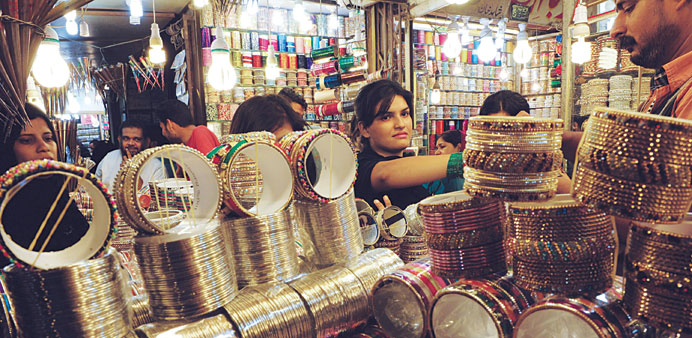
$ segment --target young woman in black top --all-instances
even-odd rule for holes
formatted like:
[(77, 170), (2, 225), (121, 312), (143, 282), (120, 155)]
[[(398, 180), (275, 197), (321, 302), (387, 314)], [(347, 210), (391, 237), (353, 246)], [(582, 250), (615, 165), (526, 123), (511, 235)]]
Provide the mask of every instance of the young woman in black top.
[(363, 87), (356, 98), (355, 105), (356, 115), (352, 124), (352, 130), (357, 138), (360, 137), (361, 150), (358, 156), (358, 174), (355, 186), (355, 196), (373, 204), (376, 199), (382, 201), (385, 195), (389, 197), (392, 205), (404, 208), (428, 196), (427, 190), (423, 188), (422, 184), (446, 177), (457, 177), (462, 176), (461, 153), (449, 155), (429, 156), (403, 157), (403, 152), (411, 143), (413, 124), (412, 118), (413, 102), (412, 94), (392, 80), (379, 80)]

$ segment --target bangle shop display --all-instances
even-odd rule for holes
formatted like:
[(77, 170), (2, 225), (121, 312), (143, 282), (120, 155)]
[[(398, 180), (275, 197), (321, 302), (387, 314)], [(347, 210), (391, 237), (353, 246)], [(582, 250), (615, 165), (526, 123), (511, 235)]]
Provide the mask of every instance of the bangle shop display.
[[(13, 337), (522, 337), (647, 337), (692, 334), (690, 279), (692, 219), (685, 214), (690, 205), (690, 154), (677, 145), (692, 139), (692, 123), (627, 112), (599, 109), (588, 126), (579, 150), (572, 195), (556, 195), (555, 176), (562, 160), (559, 144), (562, 121), (545, 119), (474, 118), (469, 126), (468, 149), (455, 173), (463, 166), (468, 189), (430, 197), (406, 208), (387, 207), (379, 211), (353, 195), (357, 161), (350, 139), (336, 130), (316, 130), (291, 133), (277, 142), (271, 134), (255, 133), (231, 135), (207, 155), (178, 144), (144, 150), (120, 167), (112, 193), (90, 173), (77, 166), (46, 160), (21, 163), (0, 177), (0, 250), (13, 263), (3, 269), (1, 330)], [(39, 221), (26, 240), (12, 223), (19, 203), (32, 203)], [(27, 199), (22, 190), (53, 181), (55, 196), (45, 204)], [(629, 237), (618, 244), (613, 215), (631, 219)], [(143, 178), (143, 167), (154, 163), (167, 173), (164, 179)], [(615, 276), (619, 245), (624, 247), (624, 277)], [(80, 229), (69, 219), (83, 219), (87, 228)], [(650, 143), (655, 144), (655, 155), (645, 156)]]

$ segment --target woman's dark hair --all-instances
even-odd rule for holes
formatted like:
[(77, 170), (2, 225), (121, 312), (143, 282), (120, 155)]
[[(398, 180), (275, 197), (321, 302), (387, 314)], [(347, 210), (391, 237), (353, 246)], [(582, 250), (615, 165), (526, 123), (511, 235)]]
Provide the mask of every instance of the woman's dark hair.
[(277, 95), (266, 95), (262, 96), (256, 96), (249, 99), (242, 103), (234, 114), (230, 130), (232, 134), (260, 131), (268, 131), (272, 132), (282, 126), (285, 122), (289, 123), (294, 131), (299, 131), (304, 130), (308, 127), (307, 123), (299, 114), (294, 111), (286, 100)]
[(455, 147), (462, 143), (462, 134), (460, 130), (454, 129), (453, 130), (449, 130), (444, 132), (440, 135), (440, 138), (446, 142), (450, 143)]
[(307, 110), (307, 103), (303, 97), (295, 92), (293, 89), (287, 87), (282, 89), (281, 90), (277, 95), (289, 101), (290, 104), (290, 102), (294, 102), (298, 104), (305, 110)]
[(491, 115), (502, 111), (506, 112), (511, 116), (516, 116), (519, 112), (524, 111), (530, 114), (530, 107), (526, 99), (520, 94), (516, 92), (508, 90), (501, 90), (487, 97), (480, 109), (479, 115)]
[(355, 100), (355, 113), (351, 126), (351, 138), (355, 140), (360, 138), (361, 147), (369, 146), (369, 142), (367, 138), (360, 137), (357, 123), (361, 122), (364, 127), (369, 127), (378, 116), (384, 114), (388, 111), (395, 96), (402, 96), (408, 105), (410, 113), (413, 114), (414, 105), (413, 104), (413, 97), (412, 93), (402, 87), (399, 83), (387, 79), (383, 79), (371, 83), (361, 88)]
[[(8, 136), (0, 146), (0, 175), (12, 167), (18, 164), (14, 152), (14, 144), (21, 134), (24, 127), (20, 127), (19, 125), (15, 124), (12, 128)], [(43, 119), (53, 135), (55, 140), (57, 137), (54, 127), (49, 117), (36, 106), (26, 102), (25, 109), (29, 121), (39, 118)]]

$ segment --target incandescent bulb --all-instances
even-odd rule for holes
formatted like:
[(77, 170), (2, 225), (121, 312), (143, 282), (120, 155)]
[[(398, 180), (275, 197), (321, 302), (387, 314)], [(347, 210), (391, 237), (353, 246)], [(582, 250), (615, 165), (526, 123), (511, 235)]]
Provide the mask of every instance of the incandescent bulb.
[(499, 72), (499, 77), (500, 81), (507, 81), (509, 78), (509, 73), (505, 67), (502, 67), (500, 73)]
[(462, 48), (460, 39), (459, 34), (459, 29), (458, 25), (455, 21), (450, 24), (448, 28), (446, 41), (444, 43), (442, 50), (448, 58), (453, 58), (458, 59)]
[(505, 41), (505, 35), (506, 25), (505, 20), (507, 19), (503, 19), (498, 22), (498, 31), (496, 35), (495, 44), (496, 49), (501, 51), (503, 49)]
[[(338, 32), (339, 26), (338, 16), (337, 12), (337, 8), (335, 7), (333, 12), (329, 15), (328, 20), (328, 29), (333, 32)], [(338, 34), (333, 34), (336, 35)]]
[(141, 0), (131, 0), (130, 3), (130, 15), (134, 17), (139, 17), (143, 16), (143, 9)]
[(248, 3), (247, 10), (247, 14), (253, 16), (257, 14), (258, 12), (259, 11), (257, 2), (253, 0), (249, 0)]
[(431, 104), (436, 105), (440, 103), (441, 97), (441, 93), (440, 89), (432, 89), (430, 94), (430, 98)]
[(293, 8), (293, 18), (296, 20), (303, 20), (306, 16), (306, 12), (302, 0), (296, 0), (296, 1)]
[(78, 24), (73, 20), (68, 20), (67, 19), (65, 29), (66, 27), (66, 32), (70, 35), (75, 35), (79, 33), (79, 31)]
[(459, 61), (458, 63), (458, 58), (457, 61), (455, 64), (453, 72), (453, 75), (459, 76), (463, 74), (462, 67), (461, 63)]
[(599, 68), (606, 69), (612, 69), (616, 67), (617, 63), (617, 52), (615, 49), (607, 47), (603, 47), (599, 55)]
[(45, 29), (45, 37), (39, 46), (32, 67), (32, 74), (42, 87), (55, 88), (64, 86), (68, 81), (70, 74), (69, 67), (61, 55), (60, 50), (58, 36), (55, 30), (48, 25)]
[(83, 17), (82, 20), (79, 26), (79, 35), (82, 37), (89, 37), (90, 35), (89, 27), (85, 19)]
[(531, 47), (528, 41), (528, 35), (525, 31), (525, 24), (521, 23), (520, 22), (519, 27), (520, 31), (517, 36), (517, 44), (513, 52), (513, 57), (515, 62), (519, 64), (524, 64), (528, 63), (531, 59), (533, 52)]
[(194, 0), (193, 2), (193, 6), (198, 9), (203, 7), (209, 4), (208, 0)]
[(481, 33), (481, 39), (478, 51), (479, 60), (485, 63), (492, 61), (495, 57), (497, 49), (495, 47), (494, 42), (492, 36), (492, 32), (489, 27), (490, 20), (485, 18), (481, 19), (481, 23), (484, 27)]
[(161, 64), (165, 63), (166, 59), (166, 55), (163, 49), (163, 43), (160, 34), (159, 27), (157, 23), (152, 23), (151, 28), (150, 46), (149, 55), (149, 59), (152, 63), (157, 64)]
[(573, 63), (582, 64), (591, 60), (591, 42), (584, 42), (584, 37), (578, 37), (577, 42), (572, 45), (572, 53), (571, 60)]
[(274, 48), (272, 44), (268, 45), (267, 64), (265, 68), (265, 76), (267, 80), (273, 81), (280, 76), (280, 70), (277, 63)]
[(237, 76), (235, 70), (231, 64), (230, 59), (230, 53), (229, 46), (224, 37), (222, 28), (219, 26), (217, 29), (217, 38), (213, 41), (211, 46), (212, 62), (207, 75), (207, 80), (211, 86), (217, 90), (229, 90), (233, 88), (237, 81)]

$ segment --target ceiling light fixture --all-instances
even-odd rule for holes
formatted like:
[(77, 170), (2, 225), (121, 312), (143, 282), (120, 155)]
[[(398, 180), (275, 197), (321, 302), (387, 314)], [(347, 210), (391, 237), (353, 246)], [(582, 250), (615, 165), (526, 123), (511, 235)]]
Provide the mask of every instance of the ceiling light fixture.
[(519, 26), (520, 31), (517, 36), (517, 44), (513, 52), (513, 57), (515, 62), (519, 64), (527, 64), (531, 59), (533, 52), (531, 47), (528, 41), (528, 35), (525, 30), (527, 24), (521, 23), (517, 26)]
[(32, 73), (36, 80), (41, 86), (49, 88), (55, 88), (64, 86), (69, 81), (70, 71), (67, 64), (60, 53), (59, 39), (56, 31), (50, 25), (44, 29), (45, 37), (39, 46), (32, 67)]
[(224, 37), (224, 33), (222, 28), (219, 25), (216, 29), (216, 38), (211, 45), (212, 63), (207, 74), (207, 80), (211, 86), (217, 90), (230, 90), (236, 85), (237, 77), (235, 70), (230, 61), (230, 51), (229, 46)]
[(63, 15), (66, 20), (66, 32), (70, 35), (74, 35), (78, 34), (78, 26), (76, 22), (76, 15), (77, 17), (75, 10), (73, 10)]
[(486, 18), (482, 18), (481, 23), (484, 27), (481, 33), (481, 39), (480, 44), (478, 50), (478, 56), (480, 60), (485, 63), (492, 61), (495, 58), (497, 49), (496, 50), (492, 35), (492, 31), (489, 26), (491, 20)]
[(153, 2), (153, 22), (151, 26), (151, 30), (149, 56), (149, 60), (153, 63), (159, 65), (163, 65), (166, 61), (166, 55), (163, 49), (163, 43), (162, 39), (160, 35), (160, 30), (158, 25), (156, 22), (156, 15), (155, 0)]
[(452, 23), (448, 26), (447, 31), (447, 37), (444, 43), (442, 50), (448, 58), (458, 59), (460, 53), (462, 49), (462, 45), (459, 34), (459, 26), (457, 23), (457, 18), (455, 17)]

